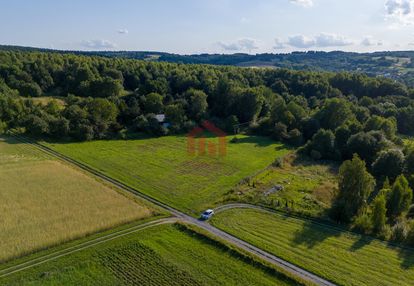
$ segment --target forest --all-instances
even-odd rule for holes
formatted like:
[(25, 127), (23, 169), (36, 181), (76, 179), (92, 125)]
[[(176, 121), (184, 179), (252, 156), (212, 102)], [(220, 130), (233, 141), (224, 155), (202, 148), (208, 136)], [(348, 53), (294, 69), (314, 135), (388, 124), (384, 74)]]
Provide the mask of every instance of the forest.
[[(130, 133), (144, 132), (154, 136), (185, 133), (204, 120), (209, 120), (230, 134), (234, 131), (234, 126), (245, 123), (247, 133), (266, 136), (298, 148), (298, 152), (315, 160), (329, 160), (343, 163), (339, 171), (339, 191), (330, 214), (331, 219), (344, 224), (352, 223), (359, 231), (398, 241), (414, 241), (414, 229), (404, 216), (414, 216), (414, 210), (411, 206), (414, 183), (414, 147), (404, 144), (403, 138), (414, 134), (414, 90), (400, 82), (385, 77), (370, 77), (362, 73), (299, 71), (284, 69), (252, 68), (143, 61), (129, 59), (34, 51), (2, 50), (0, 54), (0, 131), (21, 132), (36, 137), (83, 141), (96, 139), (127, 138)], [(161, 125), (157, 119), (156, 114), (164, 114), (169, 126)], [(45, 101), (35, 100), (41, 98), (49, 99)]]

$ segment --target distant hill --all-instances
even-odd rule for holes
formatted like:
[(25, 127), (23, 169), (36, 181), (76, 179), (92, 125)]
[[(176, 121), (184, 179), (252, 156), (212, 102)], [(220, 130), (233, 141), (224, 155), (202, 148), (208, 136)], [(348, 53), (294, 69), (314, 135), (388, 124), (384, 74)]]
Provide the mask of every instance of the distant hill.
[(299, 70), (332, 71), (348, 71), (365, 73), (371, 76), (382, 76), (401, 81), (410, 86), (414, 86), (414, 51), (398, 51), (388, 52), (358, 53), (337, 51), (329, 52), (312, 51), (306, 52), (296, 52), (285, 54), (259, 54), (253, 55), (240, 53), (232, 54), (205, 54), (183, 55), (160, 52), (138, 51), (67, 51), (26, 47), (0, 45), (0, 50), (44, 51), (59, 53), (71, 53), (92, 56), (114, 57), (136, 59), (150, 61), (162, 61), (178, 63), (191, 64), (235, 65), (233, 66), (285, 68)]

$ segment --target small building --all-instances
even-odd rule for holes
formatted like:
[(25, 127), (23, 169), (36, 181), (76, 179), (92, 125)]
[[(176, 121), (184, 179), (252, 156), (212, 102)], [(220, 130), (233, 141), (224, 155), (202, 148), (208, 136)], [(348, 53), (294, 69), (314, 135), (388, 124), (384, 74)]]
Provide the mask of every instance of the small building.
[(166, 121), (166, 118), (165, 114), (156, 114), (155, 117), (159, 124), (163, 126), (164, 128), (168, 128), (170, 125), (170, 123)]

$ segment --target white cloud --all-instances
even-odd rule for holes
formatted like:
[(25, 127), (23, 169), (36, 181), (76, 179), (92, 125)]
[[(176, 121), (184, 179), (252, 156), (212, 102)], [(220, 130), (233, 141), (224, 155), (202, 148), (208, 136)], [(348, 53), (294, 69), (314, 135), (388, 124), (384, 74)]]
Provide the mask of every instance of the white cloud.
[(257, 40), (249, 38), (243, 38), (231, 43), (227, 43), (219, 42), (218, 45), (223, 49), (227, 51), (248, 51), (250, 52), (259, 48), (259, 45)]
[(288, 0), (292, 3), (303, 7), (312, 7), (314, 3), (313, 4), (313, 0)]
[(307, 37), (303, 35), (293, 35), (295, 36), (290, 36), (287, 42), (288, 45), (298, 48), (309, 48), (315, 46), (315, 39)]
[(251, 50), (256, 49), (258, 49), (258, 44), (256, 40), (255, 39), (245, 38), (244, 39), (240, 39), (238, 42), (240, 47), (243, 49)]
[(386, 19), (394, 22), (398, 24), (406, 25), (414, 23), (414, 0), (388, 0), (385, 4)]
[(103, 40), (101, 39), (99, 40), (89, 40), (83, 41), (81, 42), (81, 46), (82, 46), (89, 49), (99, 49), (97, 50), (104, 49), (113, 49), (117, 47), (117, 45), (107, 40)]
[(130, 32), (126, 29), (119, 29), (117, 32), (120, 34), (127, 34)]
[(315, 45), (318, 47), (335, 47), (352, 45), (353, 43), (352, 41), (343, 36), (334, 34), (322, 33), (315, 37)]
[(281, 49), (285, 49), (286, 47), (286, 43), (284, 43), (281, 39), (277, 38), (273, 41), (275, 41), (275, 46), (274, 44), (273, 49), (279, 50)]
[(381, 46), (383, 45), (382, 41), (378, 40), (376, 40), (371, 36), (367, 36), (363, 39), (362, 40), (360, 44), (363, 46), (369, 47), (372, 46)]
[(337, 47), (348, 46), (353, 44), (353, 42), (345, 37), (340, 35), (324, 33), (321, 33), (315, 36), (309, 37), (302, 35), (295, 35), (288, 38), (287, 44), (293, 47), (298, 48), (305, 48), (318, 47), (322, 48), (331, 47)]

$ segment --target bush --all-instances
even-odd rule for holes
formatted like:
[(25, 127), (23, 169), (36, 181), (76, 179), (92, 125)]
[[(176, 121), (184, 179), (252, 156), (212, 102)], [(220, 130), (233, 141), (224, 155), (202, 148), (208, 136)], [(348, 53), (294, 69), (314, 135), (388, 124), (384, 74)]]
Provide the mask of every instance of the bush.
[(391, 240), (395, 241), (396, 242), (404, 242), (407, 238), (410, 231), (410, 227), (409, 226), (405, 220), (399, 220), (392, 228), (391, 236)]
[(370, 234), (372, 231), (372, 224), (371, 219), (367, 214), (363, 214), (355, 218), (352, 224), (352, 229), (357, 232), (364, 234)]
[(381, 239), (382, 240), (389, 240), (392, 232), (391, 227), (389, 225), (385, 225), (381, 231), (380, 232), (376, 234), (377, 238)]

